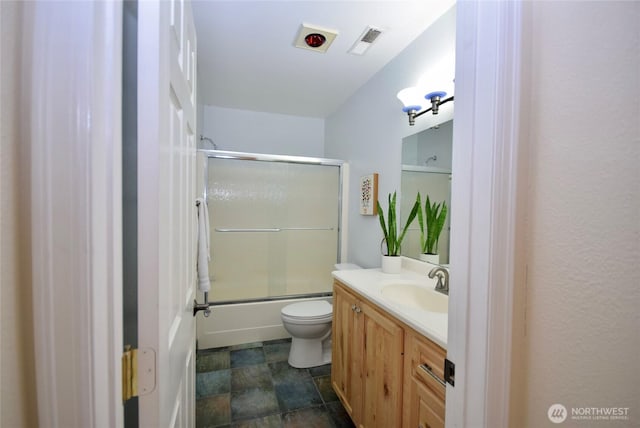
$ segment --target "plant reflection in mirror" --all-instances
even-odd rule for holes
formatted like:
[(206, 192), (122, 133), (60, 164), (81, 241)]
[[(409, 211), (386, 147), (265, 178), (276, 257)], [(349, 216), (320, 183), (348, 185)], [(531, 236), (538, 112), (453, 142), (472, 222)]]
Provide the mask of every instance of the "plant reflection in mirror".
[[(419, 207), (417, 215), (421, 234), (420, 238), (422, 254), (438, 254), (438, 243), (442, 230), (444, 226), (447, 214), (447, 206), (445, 201), (432, 204), (427, 194), (425, 205), (425, 215)], [(421, 207), (421, 197), (419, 192), (416, 199), (416, 206)], [(425, 218), (426, 216), (426, 237), (425, 234)]]

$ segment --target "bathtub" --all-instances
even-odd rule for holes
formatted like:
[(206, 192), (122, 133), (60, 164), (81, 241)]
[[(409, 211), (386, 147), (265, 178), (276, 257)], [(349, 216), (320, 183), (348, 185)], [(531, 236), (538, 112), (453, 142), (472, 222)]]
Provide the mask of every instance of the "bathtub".
[(226, 304), (213, 306), (210, 316), (205, 318), (201, 311), (197, 316), (197, 343), (198, 349), (205, 349), (278, 339), (291, 337), (283, 327), (280, 314), (281, 309), (286, 305), (296, 302), (318, 300), (326, 300), (332, 302), (332, 296), (320, 296), (322, 297), (299, 298), (242, 303)]

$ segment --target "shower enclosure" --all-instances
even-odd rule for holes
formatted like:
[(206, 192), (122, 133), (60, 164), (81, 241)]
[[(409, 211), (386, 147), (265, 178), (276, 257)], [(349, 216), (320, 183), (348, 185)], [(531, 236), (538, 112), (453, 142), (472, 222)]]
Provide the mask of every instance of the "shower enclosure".
[(211, 281), (210, 301), (215, 303), (211, 317), (198, 319), (199, 348), (205, 348), (287, 336), (280, 323), (280, 308), (294, 299), (330, 298), (332, 283), (331, 271), (340, 257), (340, 250), (343, 162), (328, 159), (252, 154), (201, 149), (198, 156), (204, 156), (203, 174), (205, 178), (204, 195), (208, 204), (210, 224), (211, 258), (209, 266)]

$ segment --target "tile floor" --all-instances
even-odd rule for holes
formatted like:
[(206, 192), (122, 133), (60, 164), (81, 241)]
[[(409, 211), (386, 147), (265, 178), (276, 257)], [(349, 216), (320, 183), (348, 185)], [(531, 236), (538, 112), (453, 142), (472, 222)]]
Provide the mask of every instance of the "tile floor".
[(297, 369), (289, 366), (287, 360), (291, 343), (289, 339), (277, 340), (198, 351), (196, 362), (196, 427), (227, 427), (338, 428), (354, 426), (330, 384), (331, 364), (307, 369)]

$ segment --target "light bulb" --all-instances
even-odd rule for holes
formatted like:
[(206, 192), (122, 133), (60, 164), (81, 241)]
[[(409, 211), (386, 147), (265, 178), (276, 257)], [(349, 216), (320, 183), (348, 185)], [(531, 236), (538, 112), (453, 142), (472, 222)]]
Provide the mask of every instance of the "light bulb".
[(426, 104), (424, 97), (424, 93), (417, 87), (408, 87), (398, 92), (397, 97), (404, 104), (403, 112), (417, 111), (421, 110), (422, 106)]

